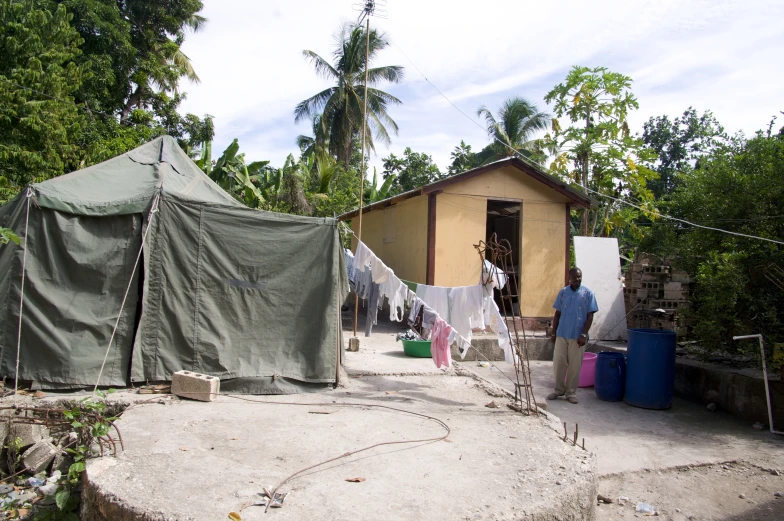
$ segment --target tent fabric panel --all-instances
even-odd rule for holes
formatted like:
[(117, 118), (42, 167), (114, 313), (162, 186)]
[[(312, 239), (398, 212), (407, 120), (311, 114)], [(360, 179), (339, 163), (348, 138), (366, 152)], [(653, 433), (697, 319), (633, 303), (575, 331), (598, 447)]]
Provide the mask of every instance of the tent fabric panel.
[(66, 174), (44, 182), (33, 185), (37, 198), (42, 206), (81, 215), (109, 215), (121, 213), (142, 213), (158, 188), (158, 180), (155, 166), (138, 164), (128, 157), (123, 155), (100, 164)]
[(214, 183), (180, 148), (175, 139), (169, 136), (162, 136), (122, 155), (101, 163), (33, 185), (39, 204), (44, 207), (78, 215), (123, 215), (146, 212), (154, 195), (161, 191), (175, 195), (185, 200), (214, 203), (232, 207), (244, 206)]
[(183, 212), (172, 208), (163, 195), (147, 239), (144, 292), (142, 310), (134, 353), (132, 377), (133, 381), (158, 380), (171, 380), (172, 373), (181, 370), (197, 371), (193, 362), (195, 289), (197, 272), (196, 265), (197, 254), (196, 249), (199, 239), (198, 218), (194, 220)]
[[(140, 245), (141, 216), (89, 217), (71, 215), (31, 206), (26, 261), (20, 357), (20, 379), (63, 384), (95, 384)], [(126, 385), (136, 309), (137, 293), (132, 291), (126, 302), (101, 381), (99, 385)], [(6, 320), (15, 325), (18, 321), (20, 308), (22, 248), (16, 250), (10, 271), (11, 280), (6, 297)], [(16, 326), (5, 328), (0, 374), (14, 375), (16, 359)]]
[(338, 350), (341, 331), (337, 320), (339, 304), (348, 292), (345, 277), (340, 270), (342, 259), (336, 221), (324, 219), (277, 217), (245, 208), (230, 209), (206, 204), (191, 204), (162, 197), (159, 230), (150, 264), (142, 348), (145, 380), (168, 380), (176, 370), (187, 369), (225, 378), (279, 376), (309, 382), (335, 382)]
[[(0, 247), (0, 318), (0, 361), (3, 356), (3, 352), (10, 349), (14, 350), (14, 360), (17, 341), (18, 317), (16, 321), (10, 320), (8, 312), (8, 292), (13, 279), (12, 268), (17, 255), (22, 252), (22, 247), (11, 243)], [(24, 239), (24, 230), (26, 207), (26, 198), (24, 190), (11, 201), (0, 207), (0, 226), (13, 230), (20, 238)]]

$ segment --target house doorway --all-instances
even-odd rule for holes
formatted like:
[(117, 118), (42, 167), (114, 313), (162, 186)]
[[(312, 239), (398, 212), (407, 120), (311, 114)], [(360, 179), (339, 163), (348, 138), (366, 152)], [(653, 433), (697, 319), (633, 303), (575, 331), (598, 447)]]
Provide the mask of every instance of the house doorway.
[[(519, 288), (518, 282), (520, 261), (521, 215), (522, 203), (518, 201), (498, 200), (487, 199), (486, 238), (488, 242), (495, 232), (498, 242), (508, 241), (512, 249), (512, 264), (507, 269), (508, 282), (512, 288)], [(512, 310), (515, 316), (520, 316), (520, 310), (519, 297), (512, 297)], [(501, 306), (499, 289), (494, 289), (494, 296), (496, 303)], [(518, 293), (513, 289), (511, 294)]]

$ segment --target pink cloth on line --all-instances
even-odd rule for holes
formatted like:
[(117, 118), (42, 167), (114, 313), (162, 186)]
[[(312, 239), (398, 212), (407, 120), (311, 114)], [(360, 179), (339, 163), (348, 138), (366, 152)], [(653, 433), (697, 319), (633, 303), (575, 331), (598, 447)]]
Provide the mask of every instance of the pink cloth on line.
[(431, 334), (431, 353), (436, 367), (449, 367), (451, 360), (450, 346), (448, 341), (452, 328), (439, 316), (437, 316)]

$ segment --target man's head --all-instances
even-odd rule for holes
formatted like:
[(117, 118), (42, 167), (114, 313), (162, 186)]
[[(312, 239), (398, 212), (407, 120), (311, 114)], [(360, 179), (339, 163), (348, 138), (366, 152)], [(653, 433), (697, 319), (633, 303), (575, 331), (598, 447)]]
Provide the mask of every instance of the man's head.
[(578, 267), (572, 267), (569, 272), (569, 284), (573, 290), (577, 290), (580, 287), (582, 279), (582, 272)]

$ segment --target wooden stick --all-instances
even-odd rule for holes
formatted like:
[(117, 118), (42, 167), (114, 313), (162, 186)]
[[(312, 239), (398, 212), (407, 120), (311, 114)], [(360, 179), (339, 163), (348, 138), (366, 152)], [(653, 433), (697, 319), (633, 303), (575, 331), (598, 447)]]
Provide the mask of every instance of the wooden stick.
[(576, 445), (576, 443), (578, 436), (579, 428), (579, 424), (576, 423), (575, 432), (574, 430), (573, 445), (577, 446)]

